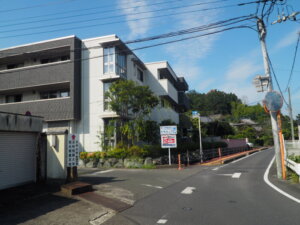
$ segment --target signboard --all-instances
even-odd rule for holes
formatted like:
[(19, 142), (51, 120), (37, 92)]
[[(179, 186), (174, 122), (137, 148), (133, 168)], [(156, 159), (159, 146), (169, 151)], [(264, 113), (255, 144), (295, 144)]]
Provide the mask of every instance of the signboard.
[(283, 104), (283, 99), (280, 93), (279, 93), (275, 91), (270, 91), (272, 92), (267, 92), (267, 93), (264, 100), (263, 99), (263, 103), (269, 111), (273, 112), (277, 112), (278, 111), (282, 108)]
[(198, 111), (192, 111), (192, 118), (198, 118), (199, 116), (199, 115)]
[(70, 134), (68, 135), (67, 146), (67, 166), (69, 167), (73, 167), (78, 166), (79, 162), (79, 140), (78, 142), (79, 135), (74, 134)]
[(160, 126), (160, 135), (164, 135), (177, 134), (177, 126)]
[(169, 135), (161, 135), (161, 147), (164, 148), (177, 148), (177, 143), (176, 134), (173, 135), (173, 134)]

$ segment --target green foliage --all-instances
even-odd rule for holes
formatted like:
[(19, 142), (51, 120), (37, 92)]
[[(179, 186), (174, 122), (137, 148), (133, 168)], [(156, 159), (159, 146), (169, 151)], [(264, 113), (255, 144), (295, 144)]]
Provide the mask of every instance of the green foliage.
[(291, 154), (288, 158), (292, 160), (297, 163), (300, 163), (300, 155)]
[[(121, 125), (116, 128), (120, 131), (119, 133), (125, 137), (121, 139), (130, 140), (129, 144), (133, 144), (137, 140), (139, 139), (140, 135), (145, 133), (145, 117), (149, 115), (153, 108), (157, 106), (159, 102), (158, 98), (155, 96), (148, 86), (141, 86), (137, 85), (134, 81), (130, 80), (119, 80), (111, 84), (108, 93), (107, 91), (106, 96), (109, 100), (109, 105), (111, 109), (121, 116), (119, 123)], [(124, 120), (125, 117), (130, 117), (131, 119)]]
[(229, 135), (234, 135), (234, 130), (230, 125), (228, 122), (218, 121), (213, 121), (215, 122), (205, 123), (201, 126), (206, 129), (206, 132), (205, 132), (207, 136), (217, 136), (226, 137)]
[(115, 147), (117, 148), (112, 149), (107, 152), (107, 157), (110, 158), (124, 159), (125, 158), (128, 156), (128, 152), (126, 148), (127, 147), (120, 146)]
[(141, 147), (134, 145), (135, 146), (131, 146), (130, 149), (129, 147), (127, 152), (128, 156), (135, 158), (142, 158), (148, 154), (148, 151), (144, 149)]
[(216, 90), (212, 90), (206, 94), (202, 93), (204, 94), (199, 93), (194, 90), (188, 92), (187, 95), (190, 101), (191, 109), (199, 111), (202, 115), (221, 114), (225, 115), (227, 114), (231, 114), (231, 103), (234, 102), (240, 103), (241, 102), (235, 94), (231, 93), (227, 93), (220, 91)]
[(87, 159), (88, 152), (80, 152), (80, 159), (85, 160), (83, 159)]
[(231, 117), (232, 121), (237, 122), (241, 121), (240, 120), (240, 119), (247, 118), (255, 121), (261, 124), (265, 122), (265, 121), (269, 121), (269, 115), (264, 111), (263, 107), (259, 104), (253, 106), (249, 106), (241, 103), (236, 102), (232, 102), (231, 104), (232, 108), (232, 115)]
[(287, 180), (291, 181), (293, 183), (299, 183), (299, 175), (295, 172), (292, 170), (288, 168), (287, 173)]
[(159, 130), (159, 126), (156, 121), (146, 120), (148, 121), (144, 121), (143, 128), (145, 129), (142, 129), (139, 135), (140, 139), (141, 140), (148, 143), (153, 144), (158, 144), (160, 139)]

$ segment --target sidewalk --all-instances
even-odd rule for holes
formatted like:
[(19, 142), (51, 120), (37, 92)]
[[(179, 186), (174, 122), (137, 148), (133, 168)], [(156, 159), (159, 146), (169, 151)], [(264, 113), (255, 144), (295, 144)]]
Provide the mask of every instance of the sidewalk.
[(60, 224), (69, 225), (90, 225), (98, 218), (108, 213), (108, 210), (101, 206), (87, 201), (78, 200), (77, 197), (69, 198), (62, 196), (59, 192), (59, 185), (28, 184), (18, 187), (0, 191), (0, 225), (7, 225), (19, 224), (30, 225), (62, 225)]
[(269, 172), (269, 176), (268, 177), (270, 182), (277, 187), (290, 195), (298, 199), (300, 199), (300, 183), (292, 183), (291, 181), (285, 180), (279, 180), (277, 177), (276, 165), (275, 162), (274, 162), (271, 167)]

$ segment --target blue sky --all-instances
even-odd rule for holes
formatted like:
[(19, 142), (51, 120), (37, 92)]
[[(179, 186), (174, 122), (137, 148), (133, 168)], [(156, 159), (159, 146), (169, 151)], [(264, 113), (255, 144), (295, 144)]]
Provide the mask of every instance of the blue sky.
[[(176, 0), (56, 0), (0, 0), (0, 48), (4, 48), (28, 43), (50, 39), (74, 34), (82, 39), (112, 34), (116, 34), (124, 41), (133, 40), (154, 35), (190, 28), (236, 17), (248, 15), (255, 12), (256, 4), (250, 4), (243, 6), (237, 6), (238, 3), (253, 1), (251, 0)], [(138, 56), (145, 62), (168, 60), (177, 74), (186, 78), (190, 88), (202, 93), (214, 89), (235, 93), (244, 101), (249, 104), (255, 104), (263, 99), (265, 94), (258, 94), (252, 83), (253, 78), (258, 74), (264, 75), (263, 61), (257, 33), (250, 29), (237, 29), (176, 43), (135, 51)], [(281, 13), (283, 7), (276, 8), (271, 15), (268, 26), (267, 43), (269, 54), (281, 87), (287, 100), (286, 87), (291, 67), (297, 40), (297, 34), (300, 30), (300, 22), (287, 21), (283, 23), (273, 25), (269, 24), (278, 18), (278, 9)], [(294, 115), (300, 114), (300, 49), (298, 54), (291, 83), (292, 102)], [(285, 12), (300, 11), (300, 5), (299, 0), (287, 0), (288, 8), (284, 8)], [(129, 47), (134, 48), (189, 36), (185, 35), (173, 38), (135, 44)], [(255, 25), (255, 20), (240, 23), (249, 26)], [(274, 80), (274, 89), (278, 90), (277, 86)], [(282, 110), (286, 114), (286, 105)], [(300, 14), (296, 17), (300, 20)]]

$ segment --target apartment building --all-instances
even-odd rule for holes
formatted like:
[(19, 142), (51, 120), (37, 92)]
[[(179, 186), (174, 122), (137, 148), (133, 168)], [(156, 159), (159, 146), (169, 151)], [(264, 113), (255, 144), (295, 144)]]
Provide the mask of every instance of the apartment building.
[(23, 114), (28, 113), (32, 115), (40, 116), (44, 118), (44, 130), (59, 129), (68, 129), (70, 121), (77, 121), (81, 119), (80, 113), (81, 105), (81, 41), (73, 35), (67, 37), (4, 49), (0, 50), (0, 111), (14, 113)]
[[(160, 99), (160, 103), (150, 115), (150, 119), (160, 122), (167, 119), (179, 123), (179, 114), (187, 110), (188, 102), (184, 92), (188, 90), (188, 85), (183, 77), (178, 77), (167, 61), (160, 62), (144, 63), (115, 35), (110, 35), (90, 39), (80, 40), (74, 36), (0, 50), (0, 111), (23, 113), (29, 111), (33, 115), (44, 116), (44, 132), (53, 129), (66, 129), (71, 133), (79, 134), (81, 149), (87, 151), (98, 151), (100, 147), (99, 142), (105, 126), (110, 120), (119, 116), (109, 109), (105, 94), (112, 82), (121, 79), (133, 80), (140, 85), (147, 85)], [(113, 140), (108, 140), (114, 145), (117, 139), (116, 134)]]

